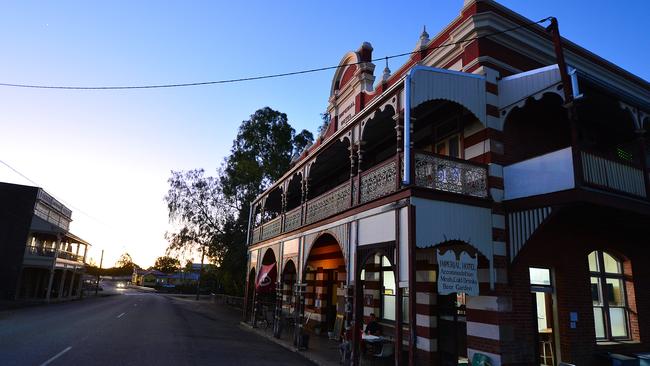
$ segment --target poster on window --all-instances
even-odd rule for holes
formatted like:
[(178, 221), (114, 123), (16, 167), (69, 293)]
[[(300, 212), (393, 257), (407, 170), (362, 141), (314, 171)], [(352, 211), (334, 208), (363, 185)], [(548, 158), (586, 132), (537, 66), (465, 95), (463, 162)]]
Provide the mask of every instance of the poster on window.
[(438, 294), (445, 295), (455, 293), (464, 293), (471, 296), (477, 296), (479, 293), (479, 288), (477, 274), (477, 257), (472, 258), (468, 253), (464, 251), (457, 257), (453, 250), (448, 250), (442, 254), (440, 250), (437, 250), (438, 274)]

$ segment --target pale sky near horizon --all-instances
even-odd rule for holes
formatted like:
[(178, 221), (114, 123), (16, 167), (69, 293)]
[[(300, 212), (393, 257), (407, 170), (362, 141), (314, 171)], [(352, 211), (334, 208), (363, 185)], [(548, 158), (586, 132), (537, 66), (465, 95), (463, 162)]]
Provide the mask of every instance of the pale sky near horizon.
[[(0, 13), (0, 83), (89, 86), (177, 83), (237, 78), (337, 65), (346, 52), (357, 49), (364, 40), (373, 43), (373, 58), (412, 51), (424, 24), (432, 37), (459, 14), (463, 0), (428, 1), (413, 2), (281, 1), (218, 2), (172, 1), (52, 2), (4, 1)], [(151, 90), (109, 91), (38, 90), (0, 87), (0, 158), (59, 198), (73, 210), (72, 232), (94, 244), (90, 256), (98, 263), (100, 250), (105, 248), (104, 266), (111, 266), (122, 252), (129, 252), (138, 264), (147, 268), (166, 250), (165, 231), (170, 230), (164, 198), (170, 171), (203, 168), (212, 175), (228, 153), (240, 122), (265, 105), (286, 113), (295, 130), (306, 128), (314, 132), (326, 107), (333, 70), (308, 75), (224, 85)], [(557, 16), (563, 36), (644, 79), (650, 81), (648, 29), (650, 22), (650, 2), (644, 0), (616, 1), (560, 0), (532, 1), (501, 0), (503, 4), (532, 20)], [(32, 184), (0, 164), (0, 181)], [(405, 59), (390, 60), (389, 67), (395, 71)], [(378, 61), (375, 74), (379, 79), (385, 63)]]

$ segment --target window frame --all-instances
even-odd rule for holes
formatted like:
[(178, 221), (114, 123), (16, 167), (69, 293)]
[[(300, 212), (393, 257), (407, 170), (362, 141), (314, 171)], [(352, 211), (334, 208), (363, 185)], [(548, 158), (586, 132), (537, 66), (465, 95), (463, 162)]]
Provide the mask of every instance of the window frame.
[[(604, 337), (598, 337), (596, 334), (596, 342), (602, 342), (628, 340), (632, 339), (631, 334), (628, 296), (623, 263), (624, 261), (608, 252), (601, 250), (594, 250), (588, 254), (596, 253), (596, 272), (589, 268), (589, 283), (591, 287), (591, 279), (596, 277), (598, 291), (602, 305), (595, 305), (592, 298), (592, 309), (601, 308), (601, 314), (604, 330)], [(612, 336), (612, 326), (611, 321), (610, 308), (619, 308), (623, 310), (625, 321), (624, 323), (626, 336)], [(607, 290), (607, 279), (621, 280), (622, 301), (623, 305), (610, 305), (610, 302)], [(605, 253), (615, 260), (619, 269), (619, 273), (606, 272), (604, 256)], [(596, 321), (594, 313), (594, 332), (596, 328)]]

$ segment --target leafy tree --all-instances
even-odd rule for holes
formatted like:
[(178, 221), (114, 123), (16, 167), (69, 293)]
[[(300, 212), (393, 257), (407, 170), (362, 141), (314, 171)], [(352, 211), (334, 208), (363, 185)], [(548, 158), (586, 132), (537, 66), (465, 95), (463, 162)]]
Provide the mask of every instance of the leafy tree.
[(178, 225), (180, 229), (176, 232), (166, 233), (169, 241), (168, 251), (172, 252), (176, 251), (197, 250), (204, 252), (212, 257), (222, 257), (227, 248), (214, 239), (223, 232), (224, 223), (235, 213), (223, 197), (220, 180), (214, 177), (205, 176), (203, 169), (196, 169), (185, 172), (172, 172), (172, 177), (168, 180), (170, 187), (165, 198), (168, 208), (170, 221)]
[(172, 172), (172, 176), (169, 180), (170, 188), (166, 197), (170, 220), (179, 226), (179, 231), (167, 234), (170, 251), (179, 251), (198, 247), (218, 264), (215, 275), (226, 293), (242, 293), (245, 279), (247, 226), (251, 202), (273, 182), (277, 180), (289, 169), (292, 155), (299, 153), (313, 142), (313, 136), (310, 131), (304, 130), (297, 134), (288, 122), (287, 115), (266, 107), (258, 110), (241, 124), (229, 155), (225, 160), (217, 178), (205, 176), (202, 169), (185, 172)]
[(180, 261), (174, 257), (168, 256), (161, 256), (156, 259), (153, 269), (166, 273), (172, 273), (176, 271), (180, 266)]
[(135, 264), (132, 258), (129, 253), (125, 252), (119, 258), (116, 263), (115, 267), (120, 268), (127, 268), (131, 269), (131, 271), (135, 268), (141, 268), (136, 264)]

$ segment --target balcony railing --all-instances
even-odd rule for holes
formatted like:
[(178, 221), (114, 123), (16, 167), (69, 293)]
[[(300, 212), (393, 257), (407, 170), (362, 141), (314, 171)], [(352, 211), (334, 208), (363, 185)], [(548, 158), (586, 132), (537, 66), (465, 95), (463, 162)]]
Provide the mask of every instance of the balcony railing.
[(49, 248), (33, 246), (27, 246), (26, 249), (26, 254), (28, 255), (44, 257), (49, 257), (54, 258), (56, 254), (56, 250), (53, 248)]
[[(267, 222), (252, 229), (251, 236), (251, 244), (270, 239), (281, 234), (295, 230), (305, 225), (311, 224), (344, 211), (357, 204), (364, 204), (393, 193), (400, 189), (403, 172), (401, 161), (401, 156), (395, 156), (360, 174), (357, 179), (352, 179), (309, 201)], [(414, 184), (421, 187), (448, 192), (482, 198), (488, 197), (487, 180), (487, 166), (429, 153), (418, 153), (414, 154), (412, 159), (415, 163), (415, 173)]]
[(589, 152), (581, 151), (581, 156), (584, 182), (590, 184), (633, 195), (642, 197), (646, 197), (646, 193), (644, 179), (644, 173), (642, 169), (633, 165), (615, 161), (605, 158)]
[(281, 227), (282, 221), (282, 217), (281, 215), (277, 217), (266, 223), (262, 227), (261, 240), (265, 240), (278, 235), (282, 232)]
[(398, 174), (399, 168), (397, 159), (392, 159), (387, 162), (383, 163), (368, 171), (361, 174), (360, 181), (360, 203), (365, 203), (384, 196), (394, 192), (398, 189), (399, 176)]
[(63, 251), (58, 251), (57, 256), (59, 258), (73, 261), (78, 262), (83, 262), (83, 256), (77, 255), (74, 253)]
[(298, 207), (286, 213), (285, 216), (284, 227), (283, 232), (287, 232), (299, 228), (302, 224), (302, 207)]
[(486, 198), (488, 195), (487, 174), (488, 175), (486, 166), (430, 153), (419, 152), (415, 153), (414, 166), (415, 179), (414, 181), (417, 186), (429, 188), (440, 191), (448, 192), (477, 197)]
[(636, 166), (630, 163), (619, 161), (590, 152), (569, 147), (551, 152), (506, 166), (504, 170), (505, 200), (510, 200), (568, 190), (585, 186), (598, 190), (627, 195), (642, 199), (647, 197), (643, 169), (640, 165)]
[(316, 222), (335, 214), (343, 211), (351, 207), (351, 191), (350, 182), (346, 182), (337, 187), (307, 202), (306, 217), (306, 223), (308, 224)]

